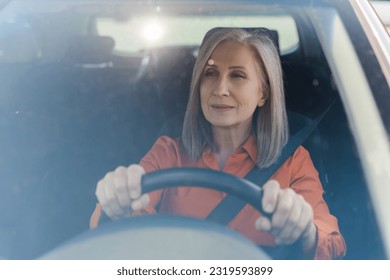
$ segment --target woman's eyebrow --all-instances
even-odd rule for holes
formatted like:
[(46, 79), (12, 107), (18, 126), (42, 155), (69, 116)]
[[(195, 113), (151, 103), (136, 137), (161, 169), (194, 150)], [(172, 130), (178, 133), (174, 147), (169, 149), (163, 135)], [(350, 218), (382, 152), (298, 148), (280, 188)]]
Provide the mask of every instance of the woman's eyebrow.
[(233, 69), (246, 70), (246, 67), (242, 66), (230, 66), (229, 69)]
[[(247, 68), (246, 67), (237, 65), (238, 66), (231, 66), (227, 68), (230, 70), (247, 70)], [(206, 64), (205, 67), (218, 69), (219, 68), (217, 64), (213, 64), (213, 65)]]

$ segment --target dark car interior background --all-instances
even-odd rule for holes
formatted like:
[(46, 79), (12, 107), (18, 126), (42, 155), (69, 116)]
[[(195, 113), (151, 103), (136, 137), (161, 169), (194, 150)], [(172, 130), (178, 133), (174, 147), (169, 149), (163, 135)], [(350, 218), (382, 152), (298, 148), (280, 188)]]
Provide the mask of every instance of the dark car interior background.
[[(108, 171), (118, 166), (138, 162), (161, 133), (165, 123), (185, 111), (192, 71), (198, 45), (177, 45), (143, 49), (136, 53), (125, 55), (114, 51), (115, 38), (99, 34), (96, 29), (96, 20), (102, 13), (102, 6), (96, 6), (96, 12), (86, 12), (71, 6), (49, 12), (40, 11), (20, 13), (14, 22), (0, 21), (0, 179), (0, 257), (11, 259), (36, 258), (44, 252), (88, 229), (89, 218), (96, 202), (94, 193), (97, 181)], [(299, 36), (299, 43), (292, 51), (281, 53), (288, 110), (312, 119), (333, 100), (337, 99), (307, 144), (312, 153), (313, 159), (321, 174), (326, 198), (331, 210), (337, 217), (348, 248), (346, 259), (383, 259), (384, 255), (375, 219), (355, 145), (337, 88), (320, 43), (306, 14), (297, 7), (286, 11), (294, 18)], [(103, 16), (118, 18), (131, 9), (117, 6)]]

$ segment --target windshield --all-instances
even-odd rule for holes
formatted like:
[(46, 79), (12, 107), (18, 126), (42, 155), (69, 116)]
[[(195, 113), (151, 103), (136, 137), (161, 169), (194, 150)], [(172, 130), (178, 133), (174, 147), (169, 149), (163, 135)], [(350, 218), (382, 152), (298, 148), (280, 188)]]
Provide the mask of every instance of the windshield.
[[(331, 108), (310, 139), (302, 145), (308, 150), (324, 189), (324, 195), (331, 211), (337, 217), (348, 248), (347, 258), (356, 259), (385, 258), (364, 169), (371, 164), (362, 153), (370, 150), (360, 149), (363, 142), (358, 139), (357, 127), (368, 126), (364, 119), (360, 126), (353, 125), (362, 120), (349, 112), (362, 112), (361, 107), (351, 107), (357, 104), (347, 85), (356, 85), (356, 92), (365, 96), (378, 91), (371, 84), (363, 88), (357, 85), (366, 84), (367, 72), (375, 72), (380, 79), (382, 72), (362, 67), (362, 63), (376, 59), (359, 32), (349, 26), (359, 27), (358, 21), (349, 22), (353, 10), (343, 4), (335, 4), (331, 1), (318, 1), (319, 7), (309, 1), (258, 1), (230, 1), (224, 5), (211, 1), (12, 1), (0, 11), (0, 257), (8, 259), (34, 259), (88, 230), (90, 218), (97, 201), (95, 193), (98, 182), (109, 170), (139, 162), (161, 135), (169, 135), (174, 139), (180, 136), (189, 96), (193, 69), (202, 40), (207, 31), (215, 27), (268, 28), (278, 49), (282, 67), (286, 106), (289, 116), (296, 114), (310, 121), (326, 108)], [(290, 134), (299, 131), (290, 121)], [(344, 59), (350, 59), (354, 69), (349, 69)]]

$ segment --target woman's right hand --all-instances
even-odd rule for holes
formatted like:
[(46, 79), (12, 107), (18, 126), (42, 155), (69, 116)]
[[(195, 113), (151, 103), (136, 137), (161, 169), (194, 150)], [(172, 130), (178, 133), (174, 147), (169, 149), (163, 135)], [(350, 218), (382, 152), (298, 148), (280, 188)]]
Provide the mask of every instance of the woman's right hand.
[(107, 216), (113, 219), (130, 216), (133, 211), (138, 211), (143, 209), (148, 205), (150, 200), (148, 194), (141, 195), (141, 177), (146, 173), (142, 166), (134, 164), (127, 167), (120, 166), (113, 171), (106, 174), (97, 184), (96, 193), (97, 198)]

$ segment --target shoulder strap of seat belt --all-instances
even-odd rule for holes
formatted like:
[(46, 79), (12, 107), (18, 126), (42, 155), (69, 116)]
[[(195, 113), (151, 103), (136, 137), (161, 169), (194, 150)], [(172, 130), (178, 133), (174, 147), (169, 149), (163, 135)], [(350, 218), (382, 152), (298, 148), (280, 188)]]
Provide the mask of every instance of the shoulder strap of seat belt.
[[(334, 103), (334, 99), (324, 111), (307, 125), (291, 137), (288, 142), (284, 147), (278, 160), (274, 164), (267, 168), (261, 169), (256, 166), (243, 178), (259, 186), (259, 187), (265, 184), (271, 177), (281, 166), (294, 152), (309, 136), (315, 129)], [(247, 203), (232, 195), (228, 194), (213, 210), (206, 219), (212, 221), (225, 225), (228, 225)]]

